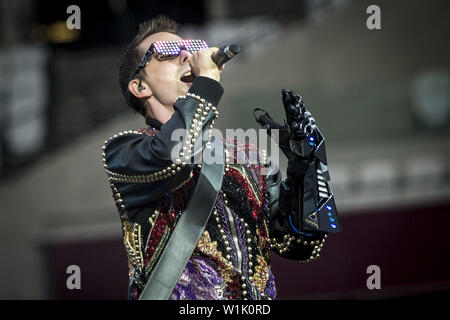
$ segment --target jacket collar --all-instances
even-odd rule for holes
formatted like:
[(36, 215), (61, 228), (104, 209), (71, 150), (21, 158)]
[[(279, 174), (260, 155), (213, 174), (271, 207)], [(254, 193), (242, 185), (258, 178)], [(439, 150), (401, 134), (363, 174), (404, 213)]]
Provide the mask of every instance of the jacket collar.
[(147, 117), (146, 120), (146, 124), (150, 126), (155, 129), (160, 130), (161, 128), (162, 123), (157, 120), (152, 118), (151, 118)]

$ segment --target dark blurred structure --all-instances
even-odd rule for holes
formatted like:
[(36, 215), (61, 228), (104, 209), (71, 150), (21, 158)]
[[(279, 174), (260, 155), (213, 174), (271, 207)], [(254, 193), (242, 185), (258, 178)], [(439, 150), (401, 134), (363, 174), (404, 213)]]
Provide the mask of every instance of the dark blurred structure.
[[(381, 11), (381, 30), (367, 30), (366, 25), (368, 1), (335, 0), (269, 1), (140, 1), (136, 0), (62, 1), (0, 0), (0, 179), (0, 200), (2, 204), (0, 238), (0, 298), (124, 299), (126, 295), (127, 269), (120, 227), (101, 162), (101, 148), (103, 141), (118, 132), (144, 126), (142, 119), (126, 107), (117, 84), (116, 72), (120, 55), (137, 30), (138, 23), (157, 14), (167, 14), (181, 23), (180, 33), (185, 36), (203, 38), (213, 45), (235, 42), (243, 45), (244, 51), (225, 70), (222, 82), (225, 89), (219, 128), (250, 128), (256, 126), (251, 115), (252, 107), (261, 106), (281, 121), (279, 92), (283, 87), (293, 89), (303, 95), (327, 140), (331, 182), (342, 217), (344, 232), (328, 238), (320, 260), (306, 265), (273, 257), (273, 268), (279, 288), (279, 298), (388, 298), (450, 290), (450, 247), (445, 237), (450, 215), (450, 126), (449, 46), (445, 39), (449, 29), (448, 1), (378, 1)], [(66, 267), (77, 264), (82, 269), (82, 290), (68, 290)], [(69, 30), (66, 26), (68, 5), (78, 5), (81, 10), (81, 30)], [(367, 290), (368, 265), (380, 265), (382, 290)]]
[[(205, 22), (205, 7), (202, 1), (178, 1), (164, 2), (107, 0), (95, 1), (62, 1), (54, 2), (42, 1), (2, 1), (2, 16), (10, 18), (3, 21), (4, 34), (16, 34), (0, 41), (0, 45), (5, 46), (10, 52), (6, 54), (14, 63), (8, 67), (5, 62), (4, 70), (14, 77), (18, 71), (21, 83), (20, 75), (27, 66), (36, 70), (28, 73), (41, 78), (41, 83), (34, 82), (28, 85), (35, 87), (35, 97), (42, 102), (34, 107), (34, 119), (37, 114), (41, 121), (33, 124), (35, 129), (29, 133), (40, 137), (22, 146), (17, 146), (18, 142), (13, 133), (17, 127), (27, 125), (30, 111), (20, 93), (16, 97), (8, 88), (4, 88), (4, 99), (13, 101), (9, 105), (21, 105), (9, 111), (7, 105), (3, 108), (2, 145), (0, 175), (5, 175), (20, 168), (44, 153), (53, 151), (59, 147), (69, 138), (74, 138), (109, 120), (124, 109), (118, 102), (122, 97), (117, 89), (116, 70), (121, 48), (133, 38), (137, 31), (139, 23), (158, 14), (167, 14), (181, 23), (201, 24)], [(66, 25), (66, 20), (71, 15), (66, 12), (70, 5), (76, 5), (82, 8), (81, 15), (82, 26), (80, 30), (69, 30)], [(23, 43), (35, 43), (35, 46), (24, 47)], [(23, 12), (22, 8), (27, 3), (28, 9)], [(24, 88), (27, 84), (22, 82), (19, 87)], [(15, 111), (19, 107), (23, 111)]]
[(38, 25), (42, 25), (47, 27), (59, 21), (66, 21), (68, 15), (65, 10), (71, 5), (78, 5), (82, 10), (82, 27), (80, 31), (80, 36), (74, 41), (66, 44), (62, 43), (54, 44), (56, 48), (84, 49), (126, 44), (136, 34), (138, 24), (146, 20), (159, 14), (164, 14), (171, 17), (180, 23), (188, 23), (201, 24), (205, 22), (205, 4), (200, 0), (187, 2), (185, 1), (176, 0), (169, 2), (164, 2), (129, 0), (128, 1), (114, 0), (86, 1), (88, 0), (71, 1), (65, 0), (52, 4), (44, 0), (35, 2), (37, 21)]

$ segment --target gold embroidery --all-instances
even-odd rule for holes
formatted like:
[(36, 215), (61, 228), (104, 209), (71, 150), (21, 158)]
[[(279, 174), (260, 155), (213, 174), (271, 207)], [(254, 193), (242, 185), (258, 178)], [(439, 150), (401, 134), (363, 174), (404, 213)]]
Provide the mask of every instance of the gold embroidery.
[(211, 241), (208, 231), (204, 231), (197, 245), (197, 250), (202, 253), (209, 257), (213, 257), (219, 261), (220, 268), (219, 269), (222, 277), (226, 283), (233, 283), (232, 277), (234, 273), (234, 269), (227, 259), (224, 258), (222, 254), (217, 248), (217, 241)]
[(265, 230), (267, 238), (269, 239), (270, 238), (270, 234), (268, 224), (267, 226), (267, 222), (264, 218), (263, 222), (263, 226)]
[(257, 256), (258, 265), (254, 268), (256, 272), (255, 273), (252, 277), (252, 281), (257, 288), (258, 288), (260, 292), (264, 292), (267, 282), (269, 278), (269, 269), (266, 261), (262, 256), (258, 255)]
[(264, 231), (267, 236), (267, 240), (265, 237), (261, 236), (261, 232), (259, 228), (257, 228), (257, 232), (258, 238), (259, 239), (258, 246), (265, 259), (269, 264), (270, 262), (270, 247), (269, 236), (269, 232), (266, 220), (264, 218), (262, 225), (262, 227)]
[(142, 243), (141, 242), (141, 226), (138, 224), (130, 222), (126, 220), (123, 220), (124, 239), (123, 240), (125, 247), (127, 251), (129, 261), (137, 270), (142, 270), (143, 262), (143, 255), (141, 247)]

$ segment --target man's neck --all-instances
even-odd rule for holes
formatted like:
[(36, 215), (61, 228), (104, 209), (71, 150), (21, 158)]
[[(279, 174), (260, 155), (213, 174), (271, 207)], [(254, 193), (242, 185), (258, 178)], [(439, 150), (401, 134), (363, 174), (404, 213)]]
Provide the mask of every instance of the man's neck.
[(156, 105), (158, 106), (151, 105), (146, 107), (147, 113), (147, 117), (150, 118), (155, 119), (161, 123), (162, 124), (166, 123), (169, 119), (170, 120), (175, 111), (173, 106), (164, 106), (161, 104)]

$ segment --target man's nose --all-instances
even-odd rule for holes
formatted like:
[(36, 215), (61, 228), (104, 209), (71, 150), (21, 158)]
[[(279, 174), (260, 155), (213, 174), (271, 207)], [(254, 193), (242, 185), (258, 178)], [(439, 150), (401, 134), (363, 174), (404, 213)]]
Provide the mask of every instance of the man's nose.
[(191, 55), (192, 54), (188, 51), (183, 49), (180, 52), (179, 59), (181, 64), (183, 64), (187, 63), (189, 58)]

